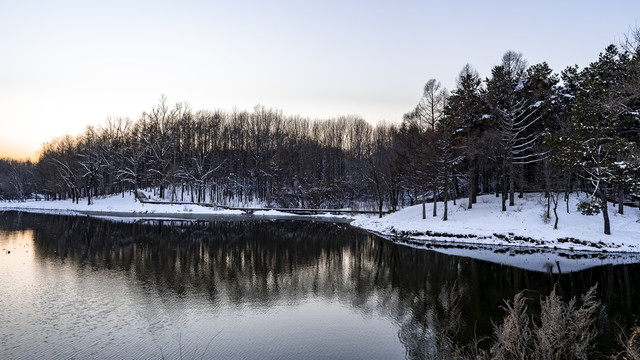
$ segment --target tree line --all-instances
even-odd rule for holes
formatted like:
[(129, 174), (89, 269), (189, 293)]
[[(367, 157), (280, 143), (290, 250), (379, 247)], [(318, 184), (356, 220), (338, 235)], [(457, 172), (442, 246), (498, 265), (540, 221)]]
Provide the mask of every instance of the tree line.
[(75, 137), (67, 135), (50, 141), (43, 146), (39, 160), (34, 164), (24, 164), (32, 175), (27, 183), (30, 189), (50, 199), (71, 199), (78, 202), (83, 198), (90, 204), (93, 197), (141, 189), (155, 189), (158, 197), (173, 201), (228, 203), (233, 202), (243, 203), (263, 202), (280, 206), (298, 206), (309, 207), (330, 206), (343, 207), (365, 202), (370, 192), (366, 168), (376, 145), (374, 137), (389, 139), (393, 126), (373, 126), (357, 116), (347, 116), (334, 119), (313, 121), (299, 116), (284, 116), (281, 111), (258, 106), (251, 111), (193, 111), (183, 102), (170, 107), (163, 96), (159, 103), (135, 121), (120, 118), (110, 119), (101, 127), (87, 127), (84, 133)]
[[(445, 201), (443, 219), (447, 220), (447, 199), (468, 196), (467, 209), (473, 208), (478, 193), (494, 193), (501, 198), (502, 211), (515, 204), (515, 196), (523, 197), (525, 191), (544, 192), (547, 202), (545, 217), (549, 218), (552, 210), (558, 223), (558, 203), (562, 197), (568, 203), (568, 194), (574, 189), (584, 190), (589, 196), (577, 208), (585, 215), (603, 214), (605, 235), (611, 233), (607, 202), (617, 202), (619, 213), (624, 213), (624, 202), (639, 197), (640, 191), (640, 155), (638, 144), (640, 137), (640, 31), (635, 29), (621, 46), (610, 45), (599, 56), (598, 60), (581, 70), (576, 66), (568, 67), (557, 76), (546, 62), (529, 66), (521, 53), (506, 51), (500, 64), (492, 68), (491, 76), (483, 80), (471, 65), (464, 66), (457, 79), (456, 88), (450, 93), (433, 79), (426, 83), (423, 95), (415, 109), (405, 115), (398, 131), (399, 153), (409, 187), (416, 187), (415, 194), (430, 194), (433, 201), (433, 216), (437, 216), (437, 200)], [(423, 219), (427, 215), (423, 199)]]
[(422, 203), (424, 219), (427, 215), (426, 201), (433, 201), (432, 215), (437, 217), (437, 202), (444, 202), (443, 220), (447, 219), (449, 202), (467, 196), (466, 208), (473, 209), (478, 193), (494, 193), (500, 197), (503, 212), (527, 191), (543, 191), (548, 199), (546, 214), (557, 213), (558, 203), (573, 189), (582, 189), (591, 195), (579, 207), (584, 214), (603, 213), (605, 233), (610, 233), (607, 202), (614, 201), (622, 214), (624, 202), (639, 194), (640, 170), (638, 146), (640, 123), (640, 31), (634, 30), (624, 44), (608, 46), (593, 63), (581, 70), (575, 65), (555, 74), (546, 62), (529, 66), (521, 53), (508, 50), (484, 80), (470, 64), (465, 65), (457, 77), (456, 88), (450, 92), (434, 79), (427, 81), (418, 104), (404, 115), (401, 122), (372, 125), (356, 115), (324, 120), (312, 120), (299, 116), (285, 116), (281, 111), (257, 105), (252, 111), (193, 111), (185, 102), (170, 106), (164, 95), (150, 111), (143, 112), (136, 122), (121, 118), (109, 119), (100, 127), (89, 127), (79, 136), (62, 136), (45, 144), (36, 163), (1, 160), (0, 197), (20, 199), (36, 192), (49, 199), (85, 199), (91, 205), (93, 197), (142, 189), (154, 189), (160, 198), (174, 201), (226, 203), (260, 203), (286, 207), (373, 207), (381, 212), (385, 209), (394, 211), (402, 206)]

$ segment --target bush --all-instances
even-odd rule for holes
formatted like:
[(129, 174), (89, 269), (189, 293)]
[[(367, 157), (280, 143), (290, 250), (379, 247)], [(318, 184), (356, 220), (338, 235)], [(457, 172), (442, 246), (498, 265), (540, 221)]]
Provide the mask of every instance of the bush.
[(640, 326), (635, 326), (632, 331), (630, 335), (622, 334), (620, 337), (620, 342), (623, 348), (623, 351), (613, 358), (615, 359), (630, 360), (640, 360)]
[(554, 289), (548, 297), (541, 301), (541, 310), (540, 319), (537, 323), (527, 314), (526, 299), (522, 291), (514, 297), (513, 302), (507, 301), (504, 308), (506, 315), (501, 325), (495, 325), (494, 330), (495, 341), (491, 349), (491, 359), (538, 359), (542, 360), (587, 359), (596, 335), (594, 327), (595, 316), (600, 304), (594, 297), (596, 287), (594, 286), (587, 292), (582, 301), (582, 305), (578, 307), (575, 297), (568, 302), (564, 302)]
[(588, 200), (580, 201), (578, 204), (577, 208), (578, 210), (581, 214), (589, 216), (593, 216), (599, 214), (602, 208), (602, 206), (601, 202), (597, 199), (590, 199)]
[[(516, 360), (569, 360), (588, 359), (597, 333), (594, 325), (600, 304), (595, 298), (596, 285), (583, 296), (580, 306), (575, 297), (566, 303), (553, 289), (550, 295), (540, 301), (540, 315), (539, 319), (529, 314), (526, 297), (524, 291), (515, 295), (513, 301), (507, 300), (502, 308), (506, 313), (500, 324), (494, 324), (494, 333), (489, 352), (480, 348), (479, 344), (482, 340), (474, 339), (473, 343), (463, 346), (456, 345), (453, 340), (456, 332), (460, 326), (459, 307), (459, 299), (462, 293), (455, 287), (441, 294), (440, 305), (445, 310), (442, 319), (436, 321), (436, 329), (438, 342), (437, 359)], [(640, 360), (637, 356), (640, 343), (640, 328), (636, 328), (633, 334), (623, 343), (625, 350), (623, 359)]]

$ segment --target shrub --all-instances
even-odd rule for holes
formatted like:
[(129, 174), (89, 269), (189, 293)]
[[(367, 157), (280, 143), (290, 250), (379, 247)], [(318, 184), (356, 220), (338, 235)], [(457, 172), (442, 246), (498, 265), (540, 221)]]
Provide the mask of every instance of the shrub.
[[(597, 333), (594, 325), (600, 304), (595, 298), (596, 285), (583, 296), (580, 306), (575, 297), (566, 303), (553, 289), (550, 295), (540, 301), (540, 315), (539, 319), (531, 315), (527, 306), (528, 299), (523, 291), (515, 295), (513, 301), (507, 300), (502, 308), (505, 312), (505, 316), (499, 324), (494, 324), (494, 333), (489, 351), (481, 349), (479, 345), (484, 339), (474, 339), (472, 343), (463, 346), (456, 344), (454, 340), (461, 325), (460, 308), (460, 300), (462, 293), (454, 283), (453, 288), (443, 290), (439, 297), (440, 312), (435, 322), (436, 338), (436, 359), (515, 360), (570, 360), (587, 359), (594, 345), (594, 341)], [(623, 341), (624, 351), (615, 359), (640, 360), (640, 327), (636, 327), (632, 334)]]
[(600, 304), (595, 298), (596, 285), (583, 296), (582, 303), (579, 307), (575, 297), (568, 302), (564, 302), (554, 289), (548, 297), (541, 301), (541, 310), (539, 322), (534, 322), (532, 318), (527, 314), (526, 299), (523, 292), (518, 293), (514, 298), (513, 302), (507, 301), (504, 308), (506, 315), (501, 325), (494, 325), (494, 335), (495, 341), (491, 349), (491, 359), (527, 359), (554, 360), (587, 359), (594, 342), (596, 331), (594, 327), (595, 316)]

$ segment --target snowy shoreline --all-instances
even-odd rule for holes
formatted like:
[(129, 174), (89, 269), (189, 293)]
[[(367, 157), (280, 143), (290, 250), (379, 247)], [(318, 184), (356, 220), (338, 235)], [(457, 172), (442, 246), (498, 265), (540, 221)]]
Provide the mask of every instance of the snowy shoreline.
[(427, 204), (427, 218), (422, 220), (422, 205), (411, 206), (379, 219), (369, 218), (358, 218), (351, 225), (374, 232), (382, 236), (400, 240), (405, 239), (420, 243), (427, 244), (435, 242), (490, 245), (508, 247), (515, 246), (570, 251), (590, 251), (604, 253), (640, 253), (640, 213), (637, 208), (625, 207), (625, 215), (618, 214), (611, 206), (609, 211), (611, 220), (612, 235), (604, 235), (602, 215), (586, 216), (579, 213), (575, 208), (583, 195), (571, 194), (569, 201), (570, 214), (566, 213), (566, 205), (561, 199), (557, 211), (559, 216), (558, 229), (553, 229), (555, 219), (551, 210), (551, 220), (544, 222), (543, 214), (546, 209), (546, 200), (542, 194), (525, 194), (522, 199), (516, 198), (515, 205), (502, 212), (499, 198), (492, 195), (479, 196), (472, 209), (467, 209), (467, 199), (461, 199), (456, 206), (449, 205), (450, 210), (447, 221), (442, 221), (443, 205), (438, 203), (438, 217), (431, 217), (432, 204)]
[(236, 221), (265, 220), (271, 219), (305, 221), (322, 221), (344, 223), (348, 223), (352, 221), (351, 217), (326, 214), (312, 215), (299, 215), (276, 211), (257, 211), (251, 214), (238, 210), (221, 209), (219, 210), (194, 204), (173, 204), (141, 203), (131, 194), (115, 195), (94, 199), (94, 203), (90, 205), (83, 203), (76, 204), (69, 200), (46, 201), (0, 202), (0, 211), (18, 211), (42, 214), (88, 216), (116, 221), (159, 220), (211, 221), (215, 220)]
[(164, 204), (139, 202), (131, 193), (124, 196), (113, 195), (95, 199), (93, 204), (74, 203), (70, 200), (11, 202), (0, 202), (0, 211), (19, 211), (65, 215), (80, 215), (115, 218), (133, 218), (193, 220), (212, 220), (224, 218), (242, 220), (270, 219), (301, 220), (322, 220), (346, 223), (394, 241), (411, 241), (415, 244), (465, 244), (543, 248), (555, 250), (640, 253), (640, 212), (637, 208), (625, 207), (625, 215), (619, 215), (612, 207), (610, 211), (612, 235), (603, 235), (601, 215), (585, 216), (578, 213), (576, 207), (580, 197), (575, 194), (571, 195), (569, 205), (571, 212), (567, 215), (564, 202), (558, 205), (559, 222), (557, 231), (553, 229), (554, 217), (545, 222), (542, 215), (546, 207), (546, 199), (540, 194), (525, 194), (524, 199), (517, 198), (515, 204), (504, 212), (500, 211), (500, 199), (492, 195), (481, 195), (472, 209), (467, 209), (467, 199), (459, 199), (457, 205), (449, 204), (448, 220), (442, 222), (443, 204), (438, 202), (436, 217), (431, 216), (433, 204), (427, 203), (427, 218), (422, 220), (422, 205), (411, 206), (379, 218), (373, 215), (359, 215), (351, 216), (326, 214), (314, 215), (298, 215), (275, 210), (259, 211), (249, 214), (241, 210), (216, 209), (195, 204)]
[(467, 199), (461, 199), (456, 206), (449, 205), (448, 221), (441, 221), (444, 208), (442, 203), (438, 204), (436, 217), (432, 216), (433, 204), (427, 204), (427, 218), (422, 220), (422, 206), (418, 205), (405, 208), (382, 218), (358, 217), (351, 224), (398, 244), (438, 252), (449, 255), (466, 257), (538, 272), (563, 273), (578, 271), (598, 266), (640, 263), (640, 212), (637, 208), (625, 207), (625, 215), (618, 214), (614, 209), (610, 208), (612, 235), (604, 235), (602, 215), (594, 216), (584, 216), (577, 212), (576, 208), (580, 195), (572, 194), (569, 199), (570, 214), (566, 213), (566, 203), (560, 202), (557, 210), (559, 218), (558, 229), (553, 229), (554, 222), (553, 211), (550, 221), (545, 222), (542, 215), (546, 209), (546, 200), (542, 194), (526, 194), (522, 199), (515, 199), (515, 206), (508, 208), (506, 212), (501, 211), (500, 199), (492, 195), (479, 196), (472, 209), (467, 209)]
[(442, 222), (443, 203), (438, 204), (437, 212), (441, 216), (431, 217), (432, 204), (427, 204), (427, 219), (422, 219), (422, 205), (411, 206), (380, 218), (376, 216), (358, 215), (351, 217), (326, 214), (320, 215), (299, 215), (276, 211), (258, 211), (253, 214), (248, 214), (240, 210), (219, 210), (197, 205), (181, 205), (140, 203), (130, 194), (96, 198), (92, 205), (74, 203), (70, 200), (54, 201), (0, 202), (0, 211), (18, 211), (62, 215), (79, 215), (95, 217), (111, 221), (211, 221), (215, 220), (230, 221), (276, 220), (317, 221), (344, 223), (402, 245), (435, 251), (451, 255), (468, 257), (536, 271), (559, 273), (580, 270), (598, 265), (640, 263), (640, 210), (626, 206), (624, 216), (611, 210), (612, 235), (602, 234), (602, 215), (588, 217), (580, 214), (575, 210), (579, 197), (573, 193), (569, 202), (571, 213), (566, 213), (566, 203), (559, 204), (559, 230), (553, 230), (554, 217), (546, 223), (541, 215), (547, 206), (542, 194), (526, 194), (523, 199), (516, 199), (516, 205), (505, 212), (500, 212), (500, 199), (490, 195), (480, 196), (472, 209), (466, 209), (467, 199), (460, 199), (455, 207), (450, 204), (449, 220)]

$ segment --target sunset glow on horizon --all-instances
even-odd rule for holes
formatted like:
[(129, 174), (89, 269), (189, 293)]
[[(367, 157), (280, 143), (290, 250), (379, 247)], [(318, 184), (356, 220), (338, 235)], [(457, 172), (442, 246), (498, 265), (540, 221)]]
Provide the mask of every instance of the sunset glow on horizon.
[(591, 2), (555, 2), (517, 3), (501, 1), (455, 3), (402, 1), (398, 2), (336, 1), (306, 3), (285, 1), (185, 2), (117, 1), (100, 3), (76, 1), (63, 2), (23, 1), (0, 4), (0, 157), (35, 160), (43, 143), (65, 134), (78, 135), (89, 125), (102, 125), (109, 116), (136, 119), (154, 106), (163, 93), (171, 103), (186, 102), (194, 110), (251, 110), (258, 104), (282, 110), (284, 114), (315, 118), (332, 118), (353, 113), (372, 123), (383, 120), (397, 122), (416, 105), (425, 82), (434, 77), (451, 91), (461, 67), (470, 62), (485, 79), (506, 50), (520, 51), (531, 65), (545, 60), (557, 74), (569, 65), (588, 66), (608, 44), (620, 41), (629, 28), (637, 25), (640, 5), (637, 1)]

